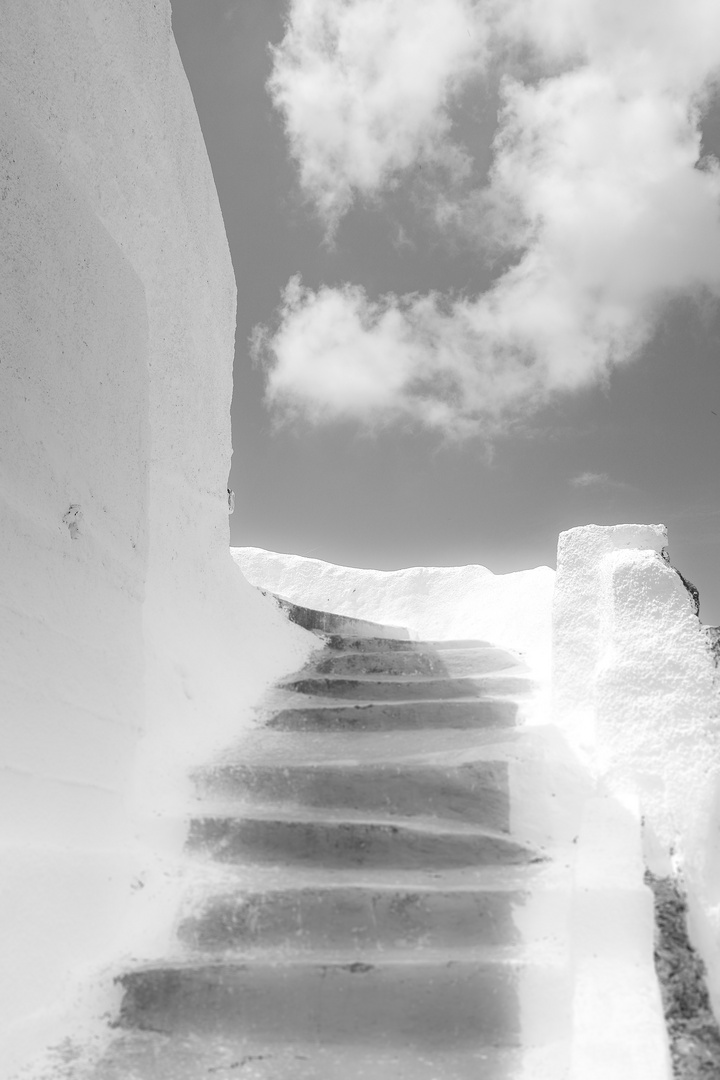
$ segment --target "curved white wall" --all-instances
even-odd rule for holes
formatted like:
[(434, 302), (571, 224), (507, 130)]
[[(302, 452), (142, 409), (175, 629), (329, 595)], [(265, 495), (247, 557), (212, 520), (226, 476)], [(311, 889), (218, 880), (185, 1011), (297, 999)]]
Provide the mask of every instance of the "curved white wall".
[(3, 749), (0, 776), (0, 1057), (6, 1070), (50, 1033), (47, 1017), (71, 985), (73, 971), (111, 953), (128, 908), (130, 879), (145, 858), (137, 843), (158, 810), (171, 804), (185, 759), (223, 736), (272, 678), (301, 664), (309, 639), (243, 581), (229, 555), (226, 486), (229, 464), (235, 285), (218, 202), (194, 106), (172, 36), (169, 0), (6, 0), (0, 13), (0, 482), (0, 707)]

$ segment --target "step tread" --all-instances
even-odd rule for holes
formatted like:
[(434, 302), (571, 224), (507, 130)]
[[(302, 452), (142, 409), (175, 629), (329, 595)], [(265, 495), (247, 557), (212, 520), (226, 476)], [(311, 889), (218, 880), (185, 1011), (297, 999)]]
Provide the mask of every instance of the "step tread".
[(480, 740), (492, 736), (493, 732), (517, 726), (520, 704), (510, 697), (498, 696), (468, 701), (456, 700), (452, 701), (373, 703), (360, 702), (336, 704), (323, 699), (313, 706), (302, 705), (276, 710), (257, 710), (263, 727), (274, 730), (315, 731), (366, 731), (399, 730), (416, 732), (435, 727), (444, 731), (471, 729)]
[(277, 684), (278, 689), (309, 697), (336, 697), (343, 701), (345, 696), (362, 700), (370, 703), (376, 700), (399, 702), (419, 700), (437, 701), (474, 700), (505, 693), (525, 693), (535, 688), (536, 683), (531, 673), (525, 670), (516, 671), (502, 670), (478, 675), (413, 677), (412, 679), (394, 676), (381, 677), (375, 674), (350, 678), (342, 675), (306, 675), (294, 676)]
[[(435, 764), (434, 760), (426, 756), (418, 760), (414, 758), (386, 758), (375, 761), (371, 760), (332, 759), (299, 761), (294, 757), (290, 760), (278, 762), (274, 760), (242, 762), (238, 761), (226, 761), (197, 770), (192, 774), (194, 780), (206, 789), (216, 781), (234, 777), (239, 781), (250, 781), (253, 776), (279, 774), (290, 777), (294, 774), (337, 773), (341, 775), (356, 774), (367, 778), (375, 776), (379, 779), (394, 779), (397, 775), (423, 773), (446, 776), (453, 773), (470, 771), (475, 765), (482, 769), (484, 781), (496, 780), (500, 777), (507, 782), (506, 760), (483, 757), (476, 762), (449, 762), (445, 759)], [(491, 776), (494, 769), (498, 777)]]
[(505, 650), (489, 647), (482, 649), (425, 650), (341, 652), (326, 649), (310, 658), (307, 664), (296, 676), (325, 676), (329, 678), (386, 679), (401, 681), (423, 681), (434, 678), (479, 677), (500, 672), (527, 672), (527, 666), (519, 657)]
[(475, 823), (421, 815), (411, 817), (376, 814), (361, 810), (354, 811), (350, 808), (339, 808), (334, 811), (328, 809), (303, 806), (240, 804), (234, 801), (225, 803), (201, 803), (192, 812), (190, 821), (220, 820), (234, 822), (270, 822), (301, 827), (318, 825), (332, 827), (359, 826), (391, 831), (395, 835), (401, 830), (411, 834), (449, 837), (490, 837), (505, 841), (509, 835), (506, 831)]
[(316, 815), (357, 819), (367, 816), (387, 820), (441, 821), (489, 826), (507, 832), (510, 818), (507, 762), (479, 761), (436, 765), (426, 760), (420, 762), (340, 763), (307, 763), (231, 765), (220, 766), (195, 778), (198, 807), (219, 806), (230, 812), (258, 811), (267, 814), (274, 807), (280, 813), (301, 817), (307, 812)]
[(464, 956), (448, 960), (446, 951), (436, 962), (406, 957), (372, 965), (356, 955), (334, 963), (296, 959), (280, 962), (244, 958), (240, 963), (224, 960), (144, 966), (123, 972), (116, 980), (125, 991), (118, 1024), (121, 1028), (186, 1033), (231, 1034), (274, 1039), (280, 1044), (310, 1037), (327, 1047), (367, 1040), (372, 1046), (458, 1049), (489, 1042), (495, 1045), (518, 1045), (522, 1026), (522, 986), (529, 980), (543, 985), (548, 996), (558, 1002), (544, 1033), (549, 1042), (565, 1029), (568, 1000), (568, 956), (562, 948), (547, 948), (530, 955), (498, 958)]
[[(366, 683), (417, 684), (431, 684), (437, 682), (477, 681), (502, 674), (507, 677), (519, 675), (531, 676), (530, 669), (522, 662), (509, 656), (506, 663), (497, 658), (497, 667), (491, 666), (475, 672), (471, 671), (460, 673), (445, 671), (426, 673), (414, 673), (379, 671), (354, 671), (350, 673), (317, 670), (325, 661), (325, 656), (321, 653), (319, 657), (313, 657), (309, 667), (294, 674), (289, 681), (293, 681), (298, 678), (319, 678), (324, 680)], [(373, 654), (362, 654), (364, 658)]]
[(91, 1071), (78, 1073), (74, 1080), (203, 1080), (284, 1080), (512, 1080), (519, 1075), (525, 1053), (519, 1049), (481, 1045), (474, 1049), (425, 1051), (413, 1047), (374, 1049), (360, 1043), (339, 1047), (323, 1047), (314, 1042), (285, 1044), (225, 1038), (192, 1036), (169, 1036), (156, 1032), (132, 1031), (117, 1037)]
[(257, 974), (282, 971), (293, 973), (304, 971), (314, 976), (330, 969), (351, 975), (386, 976), (398, 972), (423, 978), (426, 973), (442, 974), (446, 978), (453, 969), (484, 970), (498, 968), (515, 970), (530, 966), (555, 970), (565, 966), (569, 959), (567, 951), (560, 943), (548, 940), (511, 946), (474, 946), (463, 949), (441, 948), (368, 949), (346, 948), (331, 948), (320, 950), (312, 956), (302, 952), (253, 949), (241, 955), (200, 955), (186, 952), (159, 960), (141, 960), (129, 965), (115, 976), (116, 983), (126, 985), (138, 976), (163, 973), (201, 975), (227, 972), (230, 977), (242, 979)]
[(573, 865), (546, 861), (528, 864), (512, 864), (446, 868), (440, 869), (383, 867), (349, 868), (291, 865), (244, 865), (203, 860), (192, 863), (192, 888), (206, 893), (210, 890), (277, 891), (289, 889), (333, 889), (360, 888), (370, 890), (431, 891), (525, 891), (531, 883), (533, 892), (572, 888)]
[[(311, 962), (223, 962), (149, 967), (124, 973), (117, 979), (125, 990), (119, 1020), (120, 1027), (178, 1032), (230, 1033), (273, 1038), (279, 1043), (310, 1037), (326, 1045), (341, 1045), (365, 1039), (380, 1046), (456, 1047), (490, 1040), (501, 1045), (517, 1045), (521, 1023), (518, 985), (520, 973), (528, 968), (527, 961), (505, 959), (494, 962), (486, 958), (434, 963), (400, 962), (371, 965), (357, 958), (340, 964)], [(564, 965), (537, 965), (537, 977), (542, 977), (552, 992), (564, 977)]]
[[(449, 765), (462, 762), (497, 760), (502, 761), (521, 748), (527, 730), (519, 728), (499, 729), (497, 739), (480, 740), (472, 729), (423, 728), (422, 737), (408, 737), (407, 731), (319, 731), (305, 732), (277, 730), (259, 727), (250, 730), (220, 756), (203, 768), (211, 770), (225, 765), (262, 766), (334, 765), (338, 767), (393, 763), (417, 764), (425, 761)], [(527, 740), (528, 749), (532, 741)]]
[(329, 950), (345, 949), (371, 957), (395, 948), (463, 950), (480, 945), (510, 948), (521, 940), (513, 913), (526, 902), (528, 891), (452, 890), (377, 890), (349, 887), (342, 889), (277, 890), (273, 892), (234, 892), (188, 897), (177, 930), (178, 938), (189, 948), (202, 953), (244, 954), (261, 951), (266, 955), (272, 951), (284, 956), (288, 951), (327, 955)]
[[(329, 634), (326, 640), (329, 648), (347, 651), (353, 650), (364, 651), (414, 651), (421, 649), (436, 651), (466, 649), (475, 649), (498, 648), (498, 644), (482, 639), (414, 639), (381, 637), (377, 638), (367, 637), (354, 637), (350, 635), (335, 635)], [(336, 647), (335, 641), (339, 643)]]
[(369, 866), (431, 866), (437, 869), (458, 866), (515, 863), (533, 863), (547, 858), (540, 848), (526, 844), (507, 835), (485, 829), (462, 831), (444, 827), (414, 827), (413, 823), (315, 820), (299, 822), (293, 818), (209, 816), (192, 818), (185, 849), (219, 861), (240, 861), (258, 863), (319, 863), (328, 867)]

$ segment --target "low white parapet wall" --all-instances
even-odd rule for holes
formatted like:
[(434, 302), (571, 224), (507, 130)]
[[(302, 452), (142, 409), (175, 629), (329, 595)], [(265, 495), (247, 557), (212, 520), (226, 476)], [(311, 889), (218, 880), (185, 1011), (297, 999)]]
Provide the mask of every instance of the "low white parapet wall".
[(346, 616), (406, 627), (419, 639), (480, 638), (519, 651), (541, 671), (549, 660), (554, 573), (548, 566), (497, 576), (481, 564), (453, 567), (415, 567), (393, 571), (347, 567), (294, 555), (276, 553), (257, 548), (231, 548), (234, 559), (249, 582), (301, 605)]
[(706, 963), (714, 1006), (720, 1008), (720, 723), (716, 672), (709, 644), (698, 617), (694, 598), (668, 559), (666, 529), (659, 525), (586, 526), (560, 534), (553, 612), (553, 714), (575, 746), (593, 762), (601, 781), (612, 792), (637, 795), (645, 825), (646, 857), (655, 873), (680, 872), (688, 895), (691, 934)]

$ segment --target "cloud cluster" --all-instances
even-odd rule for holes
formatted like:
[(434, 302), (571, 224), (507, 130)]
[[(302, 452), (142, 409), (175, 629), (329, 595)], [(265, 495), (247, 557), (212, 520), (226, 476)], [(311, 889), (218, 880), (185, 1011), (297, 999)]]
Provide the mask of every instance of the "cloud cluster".
[(283, 112), (290, 149), (298, 165), (301, 187), (316, 205), (330, 233), (357, 194), (371, 196), (393, 182), (400, 173), (420, 161), (439, 163), (458, 175), (468, 170), (467, 156), (451, 143), (448, 106), (456, 92), (483, 64), (486, 48), (486, 28), (475, 16), (472, 0), (292, 0), (285, 38), (274, 50), (274, 67), (268, 86), (276, 107)]
[(626, 489), (630, 486), (626, 482), (613, 479), (606, 473), (598, 473), (586, 471), (571, 478), (569, 482), (571, 486), (578, 488), (622, 489)]
[[(267, 400), (282, 413), (323, 421), (350, 419), (372, 426), (403, 418), (457, 436), (495, 431), (556, 395), (602, 380), (613, 366), (631, 359), (648, 341), (667, 298), (680, 294), (720, 294), (720, 169), (715, 161), (701, 161), (699, 122), (703, 99), (720, 64), (720, 4), (709, 0), (486, 0), (484, 4), (446, 0), (292, 0), (286, 38), (276, 52), (272, 91), (284, 118), (303, 187), (331, 229), (356, 196), (377, 196), (418, 160), (450, 152), (449, 104), (480, 72), (488, 52), (507, 53), (509, 45), (528, 59), (526, 75), (505, 76), (490, 179), (484, 190), (453, 198), (454, 184), (437, 191), (440, 217), (447, 225), (472, 221), (478, 246), (486, 234), (516, 259), (480, 296), (407, 295), (371, 299), (359, 285), (308, 290), (295, 278), (285, 292), (276, 332), (258, 334), (255, 345), (268, 366)], [(468, 151), (452, 149), (457, 176), (462, 174)]]

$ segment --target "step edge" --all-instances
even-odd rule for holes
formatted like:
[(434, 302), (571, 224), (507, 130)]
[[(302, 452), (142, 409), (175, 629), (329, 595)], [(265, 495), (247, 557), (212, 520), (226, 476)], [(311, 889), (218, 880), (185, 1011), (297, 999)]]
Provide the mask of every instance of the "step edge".
[(302, 808), (302, 815), (277, 813), (274, 808), (268, 808), (270, 812), (266, 814), (262, 813), (262, 807), (252, 807), (248, 813), (243, 807), (239, 813), (226, 812), (222, 806), (219, 812), (193, 812), (187, 817), (190, 822), (198, 821), (217, 820), (236, 822), (266, 822), (304, 826), (320, 825), (337, 826), (366, 826), (393, 829), (402, 829), (415, 834), (444, 837), (469, 836), (485, 837), (505, 841), (512, 838), (510, 834), (501, 830), (477, 826), (473, 823), (463, 826), (449, 819), (439, 819), (441, 825), (433, 828), (431, 823), (420, 817), (409, 816), (385, 817), (360, 816), (356, 817), (338, 816), (308, 815), (307, 808)]
[[(283, 968), (319, 971), (328, 969), (349, 970), (358, 965), (378, 972), (402, 969), (448, 969), (452, 967), (503, 967), (512, 969), (535, 968), (564, 968), (571, 960), (570, 951), (566, 944), (541, 942), (510, 951), (505, 948), (490, 947), (458, 950), (458, 955), (448, 956), (449, 949), (435, 951), (419, 948), (391, 955), (389, 951), (374, 954), (376, 962), (371, 964), (358, 956), (358, 950), (350, 950), (346, 953), (339, 952), (333, 957), (330, 950), (318, 960), (303, 954), (291, 954), (269, 957), (260, 955), (256, 952), (241, 957), (211, 956), (204, 958), (186, 955), (138, 962), (117, 974), (113, 981), (122, 985), (139, 976), (154, 973), (195, 973), (223, 971), (232, 974), (240, 974), (246, 971)], [(362, 955), (365, 959), (368, 955), (364, 950)]]

